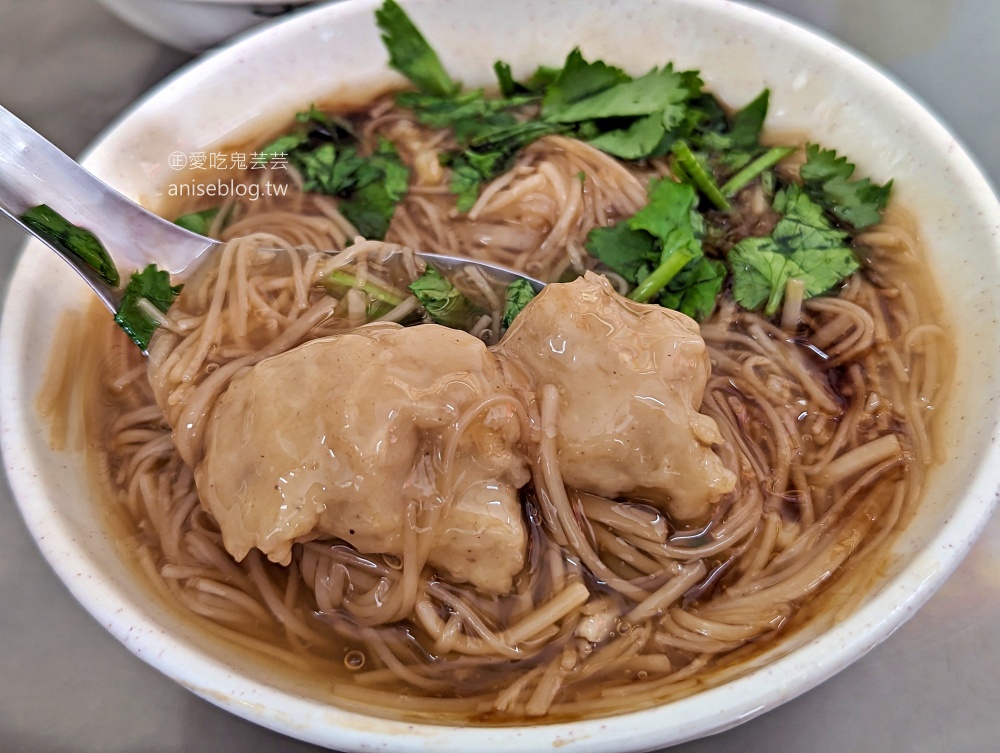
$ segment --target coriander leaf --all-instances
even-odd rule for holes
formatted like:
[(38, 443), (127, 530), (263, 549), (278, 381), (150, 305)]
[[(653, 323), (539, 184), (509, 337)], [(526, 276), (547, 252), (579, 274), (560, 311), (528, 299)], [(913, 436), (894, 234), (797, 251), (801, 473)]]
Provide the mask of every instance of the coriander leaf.
[(387, 232), (396, 204), (388, 195), (384, 186), (372, 183), (353, 192), (349, 198), (341, 199), (337, 207), (343, 215), (357, 230), (360, 235), (368, 239), (382, 239)]
[(723, 105), (715, 96), (708, 92), (700, 91), (693, 93), (689, 106), (695, 113), (697, 118), (697, 125), (700, 131), (722, 133), (729, 130), (729, 118)]
[(297, 112), (295, 118), (298, 123), (307, 123), (314, 122), (323, 125), (331, 125), (332, 123), (329, 117), (316, 107), (315, 103), (311, 103), (308, 110)]
[(660, 251), (654, 238), (648, 231), (632, 229), (625, 220), (610, 227), (601, 227), (591, 230), (585, 242), (585, 246), (588, 252), (597, 258), (610, 269), (619, 274), (628, 282), (634, 284), (648, 275), (652, 268), (658, 264), (660, 259)]
[(666, 133), (663, 113), (655, 113), (635, 120), (629, 127), (603, 133), (587, 142), (592, 146), (604, 152), (623, 159), (636, 160), (648, 156), (654, 152)]
[(459, 94), (442, 96), (421, 92), (401, 92), (395, 99), (400, 106), (414, 111), (420, 122), (434, 129), (452, 127), (464, 120), (476, 121), (488, 115), (504, 109), (505, 105), (499, 100), (487, 100), (482, 89)]
[(650, 182), (648, 203), (626, 222), (632, 230), (648, 232), (659, 241), (660, 255), (656, 266), (647, 276), (638, 278), (638, 286), (628, 295), (633, 301), (646, 302), (653, 298), (683, 270), (692, 261), (702, 256), (701, 236), (703, 232), (703, 219), (695, 210), (697, 197), (693, 186), (666, 179)]
[(751, 151), (734, 149), (730, 149), (720, 153), (710, 155), (717, 167), (724, 166), (729, 172), (740, 171), (754, 160), (760, 149)]
[(698, 119), (691, 131), (690, 141), (696, 148), (711, 152), (718, 153), (719, 160), (733, 169), (739, 169), (749, 162), (761, 149), (759, 137), (768, 110), (769, 90), (765, 89), (752, 101), (732, 116), (727, 116), (720, 103), (709, 94), (704, 94), (689, 103), (689, 108)]
[(438, 56), (408, 16), (394, 0), (386, 0), (380, 9), (376, 11), (376, 20), (390, 58), (389, 65), (404, 75), (420, 90), (442, 96), (447, 96), (458, 91), (460, 85), (447, 74)]
[(415, 280), (408, 286), (435, 323), (462, 330), (469, 326), (470, 318), (475, 312), (475, 308), (470, 301), (433, 267), (428, 266), (423, 275)]
[(281, 136), (268, 143), (260, 151), (262, 163), (270, 161), (277, 155), (286, 155), (292, 158), (296, 153), (309, 151), (323, 144), (328, 143), (348, 145), (356, 141), (356, 135), (350, 123), (343, 119), (325, 114), (312, 104), (308, 110), (297, 113), (295, 117), (297, 122), (310, 125), (309, 129), (300, 129)]
[(520, 85), (514, 80), (510, 65), (502, 61), (495, 61), (493, 68), (498, 81), (498, 86), (503, 97), (510, 97), (521, 90)]
[(773, 203), (774, 210), (783, 215), (772, 232), (772, 237), (779, 243), (790, 249), (824, 249), (846, 245), (849, 241), (849, 234), (832, 226), (821, 206), (811, 200), (801, 187), (793, 184), (777, 193)]
[(806, 147), (807, 161), (800, 167), (800, 176), (809, 195), (840, 220), (860, 230), (880, 222), (889, 197), (892, 181), (882, 185), (872, 183), (869, 179), (849, 180), (855, 170), (855, 166), (847, 161), (846, 157), (838, 157), (835, 151), (823, 149), (814, 143)]
[(551, 87), (561, 74), (561, 69), (547, 66), (539, 66), (534, 72), (529, 80), (524, 85), (530, 92), (537, 93), (543, 93)]
[(300, 147), (306, 144), (309, 140), (308, 134), (303, 132), (292, 133), (279, 137), (268, 144), (260, 150), (261, 162), (264, 163), (271, 161), (276, 155), (290, 155)]
[(687, 184), (678, 183), (668, 179), (651, 181), (648, 192), (649, 202), (626, 222), (632, 230), (645, 230), (661, 242), (663, 259), (678, 247), (687, 246), (696, 256), (701, 254), (700, 238), (701, 224), (700, 216), (695, 211), (697, 197), (694, 188)]
[(220, 207), (214, 207), (202, 211), (185, 214), (178, 217), (174, 220), (175, 224), (185, 229), (203, 236), (208, 236), (213, 222), (220, 211)]
[(860, 267), (853, 252), (848, 246), (849, 234), (832, 226), (821, 206), (812, 200), (800, 186), (792, 184), (778, 192), (773, 203), (774, 209), (782, 215), (768, 238), (745, 238), (730, 251), (728, 261), (733, 277), (733, 298), (750, 311), (764, 307), (764, 313), (770, 317), (776, 312), (784, 296), (788, 279), (801, 279), (805, 285), (805, 298), (813, 297), (828, 290)]
[[(773, 207), (776, 212), (802, 222), (819, 227), (832, 227), (822, 207), (810, 198), (805, 190), (797, 184), (789, 184), (778, 191), (773, 200)], [(845, 238), (847, 234), (840, 231)]]
[(805, 297), (814, 297), (826, 292), (858, 269), (860, 265), (851, 249), (847, 247), (831, 247), (820, 252), (814, 251), (800, 250), (793, 253), (789, 260), (799, 268), (799, 273), (789, 275), (803, 280), (805, 284)]
[(523, 95), (502, 99), (487, 99), (482, 89), (450, 97), (440, 97), (419, 92), (403, 92), (397, 96), (397, 102), (400, 106), (412, 109), (420, 122), (437, 129), (451, 128), (458, 143), (463, 146), (490, 139), (492, 134), (513, 128), (537, 127), (542, 124), (538, 121), (519, 122), (513, 113), (513, 109), (535, 100), (535, 96)]
[(507, 152), (498, 149), (496, 150), (468, 150), (463, 153), (465, 161), (480, 175), (482, 180), (487, 180), (493, 176), (505, 172)]
[(732, 293), (735, 301), (749, 310), (758, 310), (763, 306), (765, 316), (773, 316), (780, 306), (788, 280), (795, 277), (805, 283), (805, 297), (813, 297), (824, 293), (857, 269), (859, 265), (851, 249), (844, 247), (805, 250), (797, 249), (788, 255), (773, 238), (746, 238), (732, 249), (727, 258), (733, 279)]
[[(542, 107), (542, 117), (552, 119), (574, 103), (597, 94), (618, 84), (630, 81), (630, 77), (620, 69), (606, 64), (602, 61), (588, 62), (584, 59), (579, 48), (575, 48), (568, 55), (563, 67), (547, 87)], [(539, 68), (532, 80), (552, 76), (551, 71)]]
[(717, 99), (709, 93), (703, 92), (693, 96), (687, 103), (685, 120), (678, 130), (678, 138), (690, 138), (691, 143), (700, 149), (718, 151), (731, 148), (732, 144), (728, 135), (729, 123), (724, 109)]
[(510, 97), (526, 94), (536, 96), (542, 94), (556, 80), (561, 70), (543, 66), (539, 66), (528, 81), (524, 82), (516, 81), (513, 77), (510, 65), (502, 61), (496, 61), (494, 65), (494, 71), (497, 78), (500, 91), (504, 97)]
[(394, 203), (400, 201), (407, 193), (409, 181), (409, 170), (402, 162), (397, 150), (392, 142), (381, 137), (376, 151), (368, 160), (368, 164), (380, 171), (382, 175), (372, 175), (371, 181), (382, 181), (387, 195)]
[(49, 206), (42, 204), (29, 209), (20, 216), (20, 221), (30, 230), (40, 238), (64, 252), (78, 258), (88, 265), (92, 270), (111, 285), (116, 286), (121, 282), (118, 270), (104, 246), (94, 234), (83, 228), (73, 225)]
[(639, 284), (628, 296), (640, 302), (648, 301), (654, 296), (691, 261), (702, 255), (700, 238), (703, 222), (694, 210), (696, 195), (691, 185), (675, 183), (669, 179), (651, 182), (648, 204), (627, 220), (609, 228), (597, 228), (589, 233), (585, 246), (589, 252), (630, 282)]
[(502, 321), (502, 328), (509, 328), (516, 317), (536, 295), (534, 288), (527, 280), (516, 280), (508, 285), (505, 292), (505, 306)]
[(451, 169), (450, 191), (456, 195), (456, 207), (459, 212), (467, 212), (473, 207), (478, 199), (482, 183), (503, 172), (510, 164), (512, 157), (502, 150), (487, 151), (470, 150), (446, 155), (445, 162)]
[(338, 147), (328, 141), (312, 150), (296, 150), (290, 156), (290, 160), (303, 177), (303, 191), (323, 193), (340, 198), (339, 209), (363, 236), (370, 239), (382, 239), (387, 231), (397, 203), (404, 198), (408, 189), (410, 171), (402, 162), (394, 145), (386, 139), (380, 139), (376, 152), (366, 158), (353, 146)]
[(640, 78), (622, 82), (575, 101), (557, 110), (546, 113), (545, 118), (555, 122), (570, 123), (602, 118), (612, 118), (648, 115), (655, 112), (661, 112), (669, 105), (685, 101), (689, 95), (684, 75), (674, 72), (671, 64), (661, 69), (654, 69)]
[(734, 114), (730, 124), (729, 136), (733, 148), (750, 150), (759, 147), (759, 137), (767, 114), (769, 102), (769, 89), (764, 89), (756, 98)]
[(351, 190), (356, 183), (358, 174), (365, 162), (354, 147), (346, 147), (339, 149), (332, 143), (326, 143), (310, 151), (299, 151), (291, 153), (290, 160), (301, 173), (303, 180), (303, 190), (307, 192), (318, 192), (333, 196), (342, 195)]
[(481, 183), (483, 179), (478, 170), (462, 159), (458, 159), (452, 163), (452, 172), (450, 184), (450, 192), (457, 196), (456, 207), (459, 212), (468, 212), (475, 204), (478, 198)]
[(699, 71), (695, 70), (679, 71), (676, 75), (680, 76), (683, 87), (687, 90), (687, 95), (690, 100), (698, 100), (706, 95), (702, 90), (704, 83), (700, 76)]
[(735, 301), (746, 309), (753, 311), (760, 309), (771, 298), (775, 291), (783, 291), (789, 275), (786, 266), (788, 258), (771, 238), (752, 237), (744, 239), (730, 250), (727, 259), (733, 281), (732, 294)]
[(813, 297), (828, 290), (860, 267), (853, 252), (848, 246), (849, 234), (832, 226), (820, 205), (813, 201), (801, 187), (793, 184), (777, 192), (773, 203), (774, 209), (783, 215), (768, 238), (745, 238), (730, 251), (728, 261), (733, 277), (733, 298), (746, 309), (756, 310), (763, 306), (765, 315), (770, 316), (776, 312), (784, 296), (787, 281), (794, 277), (805, 282), (805, 298)]
[(457, 209), (461, 212), (469, 211), (478, 198), (481, 184), (494, 178), (510, 169), (519, 150), (529, 143), (545, 135), (563, 130), (562, 126), (536, 121), (528, 121), (507, 126), (485, 129), (473, 141), (469, 148), (446, 155), (446, 162), (452, 169), (451, 191), (458, 196)]
[(342, 213), (365, 238), (382, 239), (386, 234), (397, 204), (406, 194), (409, 178), (409, 169), (402, 163), (392, 142), (381, 138), (376, 152), (368, 158), (360, 157), (352, 153), (359, 162), (348, 175), (352, 182), (340, 193), (341, 197), (338, 207)]
[(397, 203), (403, 199), (408, 191), (409, 179), (409, 170), (399, 159), (394, 160), (387, 160), (382, 168), (384, 172), (384, 186), (387, 194), (394, 203)]
[(786, 217), (779, 220), (772, 232), (771, 237), (778, 243), (789, 249), (822, 250), (847, 245), (847, 239), (834, 230), (815, 226), (790, 218)]
[(510, 152), (518, 150), (538, 139), (546, 135), (566, 131), (566, 126), (540, 121), (515, 122), (507, 125), (486, 127), (469, 142), (472, 149), (496, 149), (501, 148)]
[(157, 269), (156, 264), (150, 264), (140, 272), (133, 273), (124, 291), (114, 319), (142, 350), (146, 350), (152, 336), (159, 324), (158, 320), (142, 307), (140, 301), (144, 300), (161, 312), (166, 313), (184, 286), (171, 286), (168, 272)]
[(702, 256), (688, 263), (667, 285), (660, 294), (659, 301), (661, 305), (681, 312), (700, 322), (709, 318), (715, 309), (717, 298), (727, 277), (727, 270), (724, 263)]
[(317, 108), (315, 104), (311, 104), (309, 109), (296, 114), (296, 121), (312, 126), (315, 133), (331, 139), (336, 143), (347, 142), (358, 139), (354, 128), (350, 122), (344, 118), (326, 114)]
[(700, 322), (710, 317), (715, 308), (717, 298), (727, 277), (727, 270), (724, 263), (701, 256), (689, 263), (663, 290), (659, 299), (661, 305), (681, 312)]

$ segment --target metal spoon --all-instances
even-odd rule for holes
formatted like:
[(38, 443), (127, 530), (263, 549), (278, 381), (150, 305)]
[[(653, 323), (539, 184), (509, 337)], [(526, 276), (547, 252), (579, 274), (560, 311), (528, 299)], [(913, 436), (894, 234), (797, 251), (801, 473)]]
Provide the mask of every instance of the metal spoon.
[[(72, 224), (86, 229), (100, 240), (126, 282), (130, 271), (144, 268), (151, 262), (180, 280), (195, 268), (199, 262), (221, 248), (223, 243), (189, 231), (148, 211), (105, 184), (4, 108), (0, 107), (0, 209), (24, 229), (54, 250), (81, 275), (110, 310), (116, 313), (125, 285), (112, 285), (81, 258), (65, 250), (27, 225), (22, 219), (25, 212), (38, 205), (47, 205)], [(500, 266), (474, 260), (417, 252), (419, 256), (436, 268), (446, 278), (468, 266), (478, 266), (486, 277), (502, 285), (524, 279), (538, 292), (544, 283)]]

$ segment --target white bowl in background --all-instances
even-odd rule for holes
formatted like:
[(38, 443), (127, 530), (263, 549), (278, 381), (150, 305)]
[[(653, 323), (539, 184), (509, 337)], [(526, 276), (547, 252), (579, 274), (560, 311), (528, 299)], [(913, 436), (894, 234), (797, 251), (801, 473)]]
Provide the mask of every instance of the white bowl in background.
[(265, 2), (261, 0), (98, 0), (109, 10), (136, 29), (155, 39), (173, 47), (191, 52), (200, 52), (217, 45), (235, 35), (260, 24), (279, 17), (310, 4), (316, 0), (285, 0), (281, 2)]
[[(404, 4), (438, 50), (446, 67), (472, 86), (491, 83), (493, 60), (509, 60), (519, 76), (540, 64), (558, 64), (572, 46), (638, 73), (670, 60), (682, 68), (699, 67), (710, 89), (732, 104), (747, 102), (765, 85), (772, 89), (769, 127), (809, 133), (811, 138), (848, 155), (878, 182), (894, 177), (894, 197), (916, 217), (952, 321), (963, 323), (954, 332), (956, 378), (942, 431), (947, 460), (930, 478), (922, 506), (892, 545), (894, 555), (861, 608), (825, 632), (805, 628), (779, 644), (769, 662), (736, 680), (655, 709), (599, 719), (508, 728), (458, 727), (402, 722), (350, 712), (313, 700), (308, 687), (268, 675), (241, 653), (220, 647), (180, 614), (164, 606), (118, 555), (97, 501), (90, 497), (80, 454), (53, 451), (33, 407), (59, 314), (87, 302), (90, 293), (74, 272), (35, 242), (16, 267), (0, 329), (0, 441), (14, 494), (38, 546), (73, 594), (94, 617), (142, 659), (221, 708), (291, 736), (343, 750), (452, 751), (536, 751), (555, 746), (572, 753), (648, 750), (732, 727), (806, 691), (863, 655), (905, 621), (940, 585), (968, 550), (992, 511), (1000, 478), (1000, 206), (974, 162), (939, 122), (892, 81), (834, 42), (773, 15), (728, 0), (546, 0), (415, 0)], [(403, 80), (389, 70), (373, 17), (377, 0), (358, 0), (309, 10), (252, 35), (193, 64), (150, 93), (95, 143), (84, 163), (125, 194), (155, 206), (173, 176), (167, 157), (235, 143), (279, 126), (312, 101), (347, 98)]]

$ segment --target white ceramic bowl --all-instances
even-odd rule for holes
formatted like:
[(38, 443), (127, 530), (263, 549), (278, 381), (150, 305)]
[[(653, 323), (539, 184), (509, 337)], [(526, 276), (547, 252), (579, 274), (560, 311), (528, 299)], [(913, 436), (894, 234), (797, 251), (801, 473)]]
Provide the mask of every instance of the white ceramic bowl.
[[(310, 699), (307, 689), (270, 678), (241, 656), (215, 646), (186, 620), (160, 604), (115, 553), (97, 503), (89, 497), (79, 455), (52, 451), (31, 404), (45, 368), (55, 320), (65, 308), (82, 305), (89, 293), (75, 274), (37, 244), (31, 244), (15, 271), (0, 332), (0, 410), (4, 459), (20, 508), (43, 553), (79, 601), (110, 631), (145, 661), (212, 702), (253, 721), (299, 738), (345, 750), (536, 751), (556, 746), (567, 752), (647, 750), (729, 728), (802, 693), (857, 659), (891, 633), (929, 597), (966, 553), (990, 514), (1000, 479), (1000, 330), (1000, 209), (985, 178), (946, 130), (897, 85), (839, 46), (780, 18), (725, 0), (565, 0), (498, 2), (487, 0), (431, 0), (405, 3), (451, 69), (469, 85), (489, 83), (494, 59), (512, 60), (517, 75), (562, 60), (571, 45), (639, 73), (666, 61), (701, 69), (709, 87), (731, 103), (745, 102), (767, 84), (772, 90), (770, 127), (809, 132), (813, 139), (849, 155), (875, 180), (895, 179), (894, 197), (916, 215), (953, 322), (957, 378), (943, 428), (948, 461), (932, 475), (921, 509), (893, 545), (895, 555), (861, 609), (824, 633), (806, 629), (780, 645), (769, 662), (735, 681), (653, 710), (589, 721), (497, 729), (417, 725), (345, 712)], [(166, 162), (170, 153), (202, 151), (278, 126), (309, 101), (360, 92), (401, 80), (389, 71), (373, 20), (374, 0), (319, 7), (257, 33), (196, 63), (146, 97), (94, 144), (84, 164), (129, 196), (154, 204), (173, 176)]]
[(107, 8), (136, 29), (161, 42), (186, 51), (199, 52), (214, 46), (241, 32), (314, 2), (316, 0), (285, 0), (281, 2), (267, 2), (263, 0), (98, 0)]

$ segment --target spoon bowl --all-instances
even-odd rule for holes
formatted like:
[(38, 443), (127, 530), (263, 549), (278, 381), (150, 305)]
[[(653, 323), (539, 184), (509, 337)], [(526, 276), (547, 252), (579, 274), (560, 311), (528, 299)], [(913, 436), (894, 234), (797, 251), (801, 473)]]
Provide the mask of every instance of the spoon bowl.
[(83, 259), (59, 246), (24, 222), (23, 214), (33, 207), (45, 204), (72, 225), (86, 228), (96, 235), (118, 270), (142, 269), (152, 262), (172, 275), (182, 275), (198, 260), (223, 244), (191, 232), (150, 212), (105, 184), (10, 112), (0, 106), (0, 209), (24, 229), (50, 247), (76, 269), (110, 310), (117, 311), (123, 288), (111, 284)]

